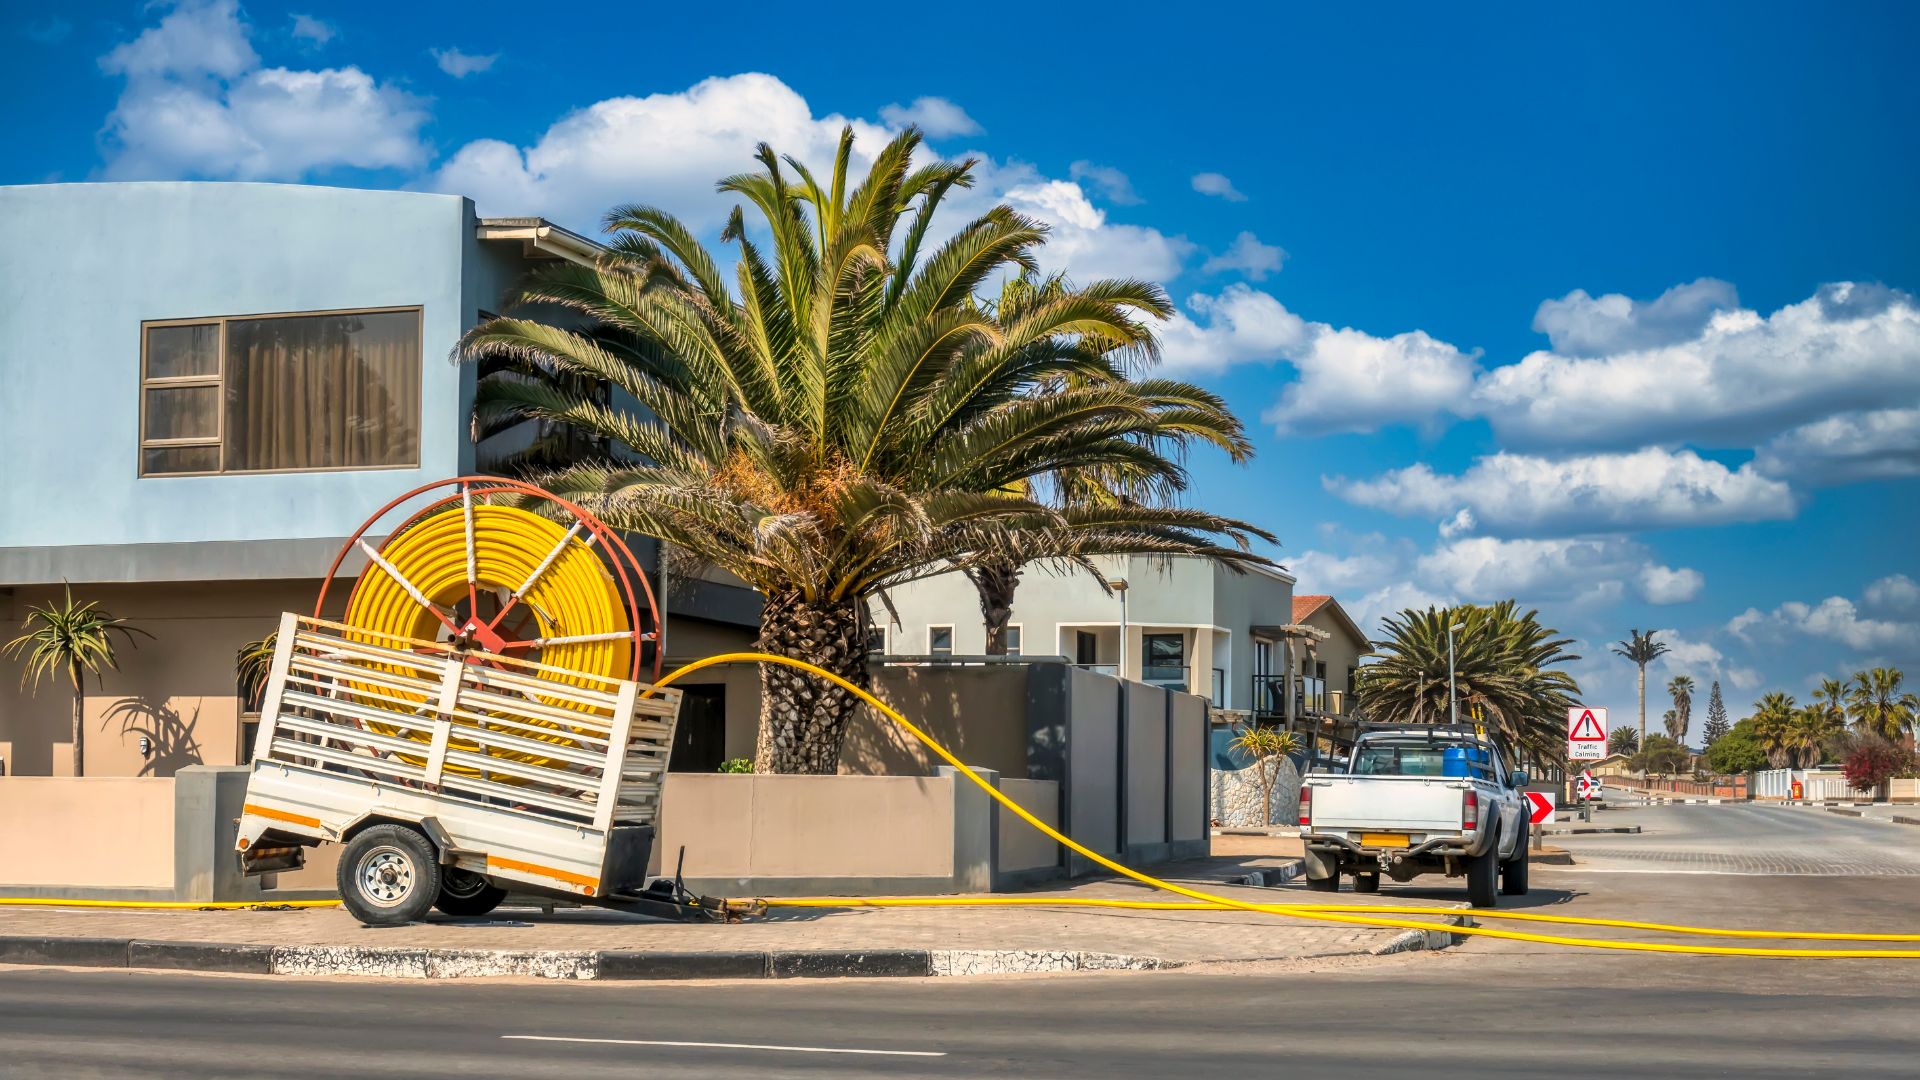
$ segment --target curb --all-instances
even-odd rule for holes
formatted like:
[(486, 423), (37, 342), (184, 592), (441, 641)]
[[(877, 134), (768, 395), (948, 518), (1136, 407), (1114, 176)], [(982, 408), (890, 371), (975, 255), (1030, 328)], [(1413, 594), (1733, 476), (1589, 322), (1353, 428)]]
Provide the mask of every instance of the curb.
[(1599, 826), (1592, 827), (1544, 828), (1539, 831), (1542, 836), (1607, 834), (1639, 834), (1642, 830), (1640, 825), (1607, 827)]
[(1257, 870), (1234, 877), (1224, 879), (1223, 884), (1262, 887), (1271, 887), (1289, 883), (1304, 874), (1304, 860), (1296, 860), (1278, 868)]
[(1181, 967), (1183, 963), (1152, 957), (1063, 950), (860, 950), (692, 952), (588, 951), (510, 951), (342, 946), (299, 946), (39, 936), (0, 936), (0, 964), (305, 976), (348, 976), (411, 979), (446, 979), (513, 976), (575, 981), (667, 981), (701, 979), (760, 979), (938, 977), (1071, 971), (1160, 970)]

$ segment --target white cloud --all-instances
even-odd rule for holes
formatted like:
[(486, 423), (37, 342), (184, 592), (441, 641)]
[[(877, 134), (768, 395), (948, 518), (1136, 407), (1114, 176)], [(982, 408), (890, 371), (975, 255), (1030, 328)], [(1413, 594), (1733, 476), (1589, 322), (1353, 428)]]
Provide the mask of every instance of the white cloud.
[(1317, 332), (1314, 326), (1294, 314), (1271, 295), (1237, 282), (1216, 295), (1194, 294), (1186, 302), (1192, 314), (1178, 313), (1160, 328), (1165, 366), (1178, 372), (1217, 372), (1237, 363), (1269, 361), (1301, 351)]
[(1202, 272), (1238, 271), (1253, 280), (1260, 281), (1281, 268), (1286, 252), (1278, 246), (1263, 244), (1252, 231), (1241, 231), (1226, 252), (1209, 257), (1202, 267)]
[(317, 17), (297, 13), (292, 15), (292, 28), (291, 33), (294, 38), (310, 42), (316, 46), (324, 46), (337, 35), (337, 31), (331, 24)]
[(1727, 676), (1734, 688), (1743, 691), (1750, 691), (1760, 686), (1763, 680), (1762, 674), (1753, 668), (1735, 666), (1727, 669)]
[[(1842, 283), (1822, 287), (1810, 298), (1765, 316), (1743, 309), (1714, 312), (1695, 338), (1590, 357), (1543, 351), (1487, 373), (1474, 391), (1475, 407), (1507, 442), (1557, 445), (1628, 445), (1672, 441), (1748, 446), (1767, 435), (1838, 412), (1906, 401), (1920, 394), (1920, 311), (1909, 296), (1880, 286)], [(1581, 341), (1602, 342), (1647, 334), (1631, 317), (1627, 331), (1583, 330)], [(1668, 333), (1685, 322), (1667, 322), (1662, 329)]]
[[(1691, 640), (1675, 628), (1662, 628), (1654, 632), (1660, 642), (1668, 645), (1668, 651), (1658, 658), (1658, 663), (1668, 675), (1691, 674), (1703, 668), (1718, 672), (1726, 658), (1720, 649), (1708, 642)], [(1704, 713), (1703, 704), (1695, 711)]]
[(1651, 302), (1637, 301), (1618, 293), (1594, 297), (1578, 288), (1559, 300), (1543, 301), (1536, 313), (1532, 329), (1547, 334), (1555, 351), (1566, 356), (1597, 356), (1688, 341), (1698, 336), (1715, 313), (1738, 308), (1736, 291), (1730, 283), (1704, 277), (1688, 284), (1675, 286)]
[(1358, 589), (1371, 589), (1400, 571), (1400, 560), (1388, 554), (1363, 552), (1345, 556), (1307, 549), (1282, 560), (1297, 580), (1296, 592), (1303, 595), (1348, 592)]
[(931, 140), (951, 136), (970, 136), (982, 134), (985, 130), (958, 105), (942, 97), (924, 96), (915, 99), (910, 105), (890, 104), (880, 108), (881, 119), (895, 129), (916, 126)]
[(1096, 164), (1085, 160), (1072, 162), (1069, 168), (1069, 175), (1074, 181), (1092, 185), (1105, 199), (1117, 205), (1138, 205), (1144, 201), (1135, 190), (1129, 177), (1118, 168)]
[(464, 52), (456, 47), (450, 47), (445, 49), (433, 48), (429, 50), (441, 71), (454, 78), (461, 79), (469, 75), (487, 72), (498, 59), (499, 54), (472, 54)]
[[(1076, 182), (1036, 178), (1034, 182), (999, 189), (999, 197), (1013, 208), (1050, 222), (1054, 228), (1038, 257), (1044, 269), (1066, 271), (1078, 281), (1118, 277), (1163, 282), (1176, 277), (1197, 246), (1182, 236), (1169, 236), (1149, 227), (1107, 222), (1105, 211), (1093, 205)], [(1003, 180), (1023, 170), (987, 170), (982, 180)], [(981, 185), (989, 193), (994, 187)]]
[(134, 79), (155, 78), (167, 79), (207, 75), (229, 80), (258, 66), (259, 58), (251, 46), (247, 27), (240, 21), (237, 0), (185, 0), (132, 41), (120, 44), (99, 61), (103, 71)]
[(1873, 581), (1863, 593), (1862, 608), (1870, 614), (1896, 619), (1920, 619), (1920, 584), (1905, 574), (1898, 573)]
[(1760, 472), (1820, 484), (1920, 475), (1920, 408), (1898, 408), (1840, 414), (1790, 430), (1760, 445), (1754, 464)]
[(1646, 579), (1683, 580), (1700, 578), (1696, 570), (1670, 568), (1651, 561), (1650, 553), (1643, 545), (1617, 537), (1506, 540), (1489, 537), (1472, 537), (1443, 543), (1417, 560), (1414, 574), (1422, 583), (1475, 602), (1490, 602), (1514, 596), (1527, 606), (1547, 601), (1563, 601), (1585, 606), (1607, 605), (1619, 601), (1629, 580), (1643, 588)]
[(1587, 455), (1556, 459), (1503, 452), (1478, 459), (1464, 474), (1440, 475), (1424, 463), (1389, 472), (1371, 480), (1325, 479), (1327, 488), (1347, 501), (1399, 514), (1446, 518), (1466, 508), (1483, 528), (1506, 535), (1561, 534), (1707, 525), (1791, 518), (1797, 506), (1786, 483), (1756, 474), (1747, 464), (1734, 471), (1687, 450), (1673, 451), (1652, 447), (1628, 453)]
[(1697, 597), (1705, 582), (1704, 576), (1698, 571), (1690, 568), (1674, 568), (1661, 565), (1649, 564), (1641, 569), (1636, 582), (1641, 596), (1649, 603), (1659, 605), (1689, 602)]
[(1395, 582), (1363, 594), (1351, 602), (1342, 597), (1341, 603), (1360, 628), (1371, 637), (1381, 632), (1380, 622), (1386, 617), (1407, 610), (1423, 610), (1430, 607), (1445, 607), (1457, 602), (1454, 598), (1437, 594), (1410, 582)]
[(315, 70), (261, 69), (235, 5), (228, 0), (179, 5), (134, 40), (116, 47), (100, 63), (105, 71), (126, 76), (126, 86), (107, 124), (109, 151), (106, 175), (118, 179), (194, 176), (255, 180), (300, 178), (335, 166), (414, 169), (425, 164), (427, 153), (418, 133), (428, 116), (421, 101), (352, 67)]
[(1371, 432), (1394, 423), (1428, 421), (1461, 401), (1478, 368), (1476, 356), (1418, 330), (1382, 339), (1351, 328), (1336, 329), (1317, 323), (1308, 348), (1287, 355), (1301, 375), (1262, 416), (1281, 433), (1306, 435), (1339, 432)]
[(1744, 640), (1782, 642), (1809, 636), (1837, 641), (1853, 649), (1863, 651), (1920, 644), (1920, 623), (1863, 617), (1854, 602), (1842, 596), (1831, 596), (1815, 604), (1789, 600), (1766, 614), (1753, 607), (1732, 618), (1726, 625), (1727, 631)]
[(1238, 202), (1246, 201), (1247, 197), (1236, 189), (1229, 178), (1217, 172), (1203, 172), (1192, 176), (1191, 183), (1193, 190), (1202, 194), (1222, 198), (1228, 201)]

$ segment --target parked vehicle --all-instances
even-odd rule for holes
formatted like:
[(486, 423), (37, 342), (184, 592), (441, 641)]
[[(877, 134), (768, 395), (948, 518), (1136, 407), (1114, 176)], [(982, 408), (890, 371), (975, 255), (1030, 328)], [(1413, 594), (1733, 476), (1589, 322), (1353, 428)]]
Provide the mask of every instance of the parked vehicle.
[(1341, 874), (1351, 875), (1356, 892), (1377, 892), (1382, 874), (1402, 883), (1429, 872), (1465, 877), (1470, 901), (1476, 908), (1496, 905), (1496, 893), (1524, 895), (1528, 888), (1527, 848), (1530, 830), (1523, 772), (1509, 768), (1500, 746), (1473, 727), (1448, 725), (1411, 725), (1371, 730), (1358, 737), (1345, 772), (1312, 772), (1302, 779), (1299, 822), (1309, 888), (1337, 892)]
[(298, 868), (309, 846), (343, 843), (336, 882), (346, 908), (365, 924), (390, 925), (413, 921), (434, 907), (453, 915), (483, 915), (513, 890), (674, 918), (727, 916), (726, 901), (687, 896), (676, 878), (646, 882), (681, 692), (491, 655), (483, 661), (440, 645), (289, 614), (282, 618), (236, 843), (244, 873), (257, 874)]

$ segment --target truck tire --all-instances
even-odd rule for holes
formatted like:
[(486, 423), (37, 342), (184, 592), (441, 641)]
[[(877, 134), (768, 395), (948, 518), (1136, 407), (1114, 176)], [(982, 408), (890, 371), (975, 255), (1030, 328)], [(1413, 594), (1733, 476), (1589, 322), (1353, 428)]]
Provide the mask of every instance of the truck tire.
[(1500, 860), (1497, 842), (1483, 854), (1469, 858), (1466, 871), (1468, 898), (1471, 906), (1478, 908), (1497, 907), (1497, 880), (1499, 873)]
[(456, 917), (473, 917), (485, 915), (495, 909), (506, 897), (507, 891), (480, 874), (455, 867), (448, 867), (443, 870), (440, 890), (433, 906), (445, 914)]
[(395, 926), (413, 922), (424, 916), (441, 894), (442, 872), (434, 846), (423, 834), (406, 826), (382, 823), (363, 830), (347, 843), (337, 868), (336, 882), (344, 905), (361, 923), (371, 926)]
[(1337, 892), (1339, 888), (1339, 877), (1337, 856), (1321, 853), (1310, 848), (1305, 851), (1303, 861), (1306, 880), (1309, 890), (1327, 892)]
[(1354, 875), (1353, 884), (1353, 891), (1357, 893), (1378, 893), (1380, 886), (1380, 876), (1378, 872), (1372, 873), (1359, 873)]
[(1525, 896), (1528, 892), (1529, 862), (1528, 851), (1529, 835), (1524, 831), (1519, 838), (1514, 857), (1502, 864), (1500, 876), (1500, 891), (1503, 896)]

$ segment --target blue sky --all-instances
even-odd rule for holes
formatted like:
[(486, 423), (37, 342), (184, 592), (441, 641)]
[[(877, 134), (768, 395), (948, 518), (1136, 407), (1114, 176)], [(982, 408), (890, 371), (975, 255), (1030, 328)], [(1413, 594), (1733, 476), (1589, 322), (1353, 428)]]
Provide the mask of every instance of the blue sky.
[(1654, 675), (1722, 679), (1734, 715), (1767, 687), (1804, 695), (1816, 678), (1888, 661), (1920, 675), (1920, 308), (1920, 90), (1909, 65), (1920, 9), (1902, 3), (1613, 5), (1604, 17), (1567, 5), (1384, 5), (1354, 16), (1327, 5), (1253, 13), (1108, 5), (1096, 21), (1032, 4), (1013, 15), (895, 8), (886, 24), (690, 6), (553, 6), (190, 2), (77, 4), (13, 15), (0, 93), (13, 134), (0, 183), (194, 177), (422, 188), (469, 194), (486, 214), (543, 214), (585, 231), (616, 200), (660, 203), (712, 233), (728, 206), (710, 191), (759, 138), (816, 161), (850, 120), (869, 148), (903, 122), (921, 122), (938, 153), (981, 158), (976, 209), (1000, 198), (1055, 224), (1052, 262), (1080, 279), (1124, 273), (1162, 280), (1182, 310), (1165, 331), (1168, 367), (1225, 392), (1256, 433), (1260, 455), (1247, 469), (1198, 457), (1193, 497), (1276, 530), (1303, 591), (1333, 591), (1366, 621), (1403, 605), (1518, 596), (1579, 641), (1588, 702), (1630, 712), (1632, 671), (1603, 648), (1633, 626), (1669, 629), (1676, 653)]

